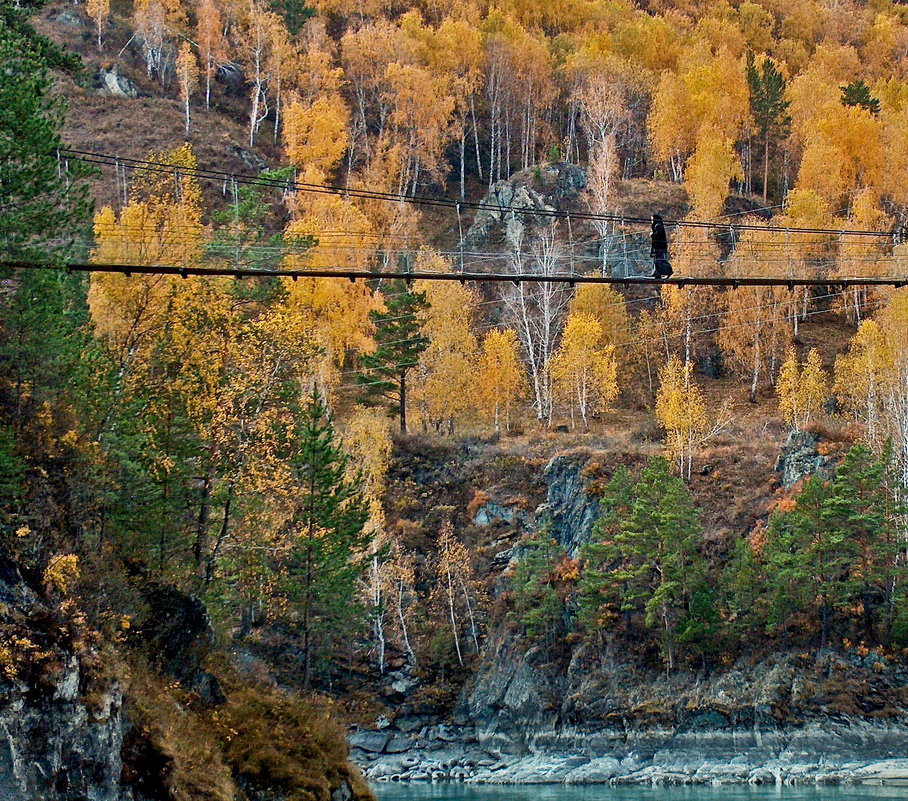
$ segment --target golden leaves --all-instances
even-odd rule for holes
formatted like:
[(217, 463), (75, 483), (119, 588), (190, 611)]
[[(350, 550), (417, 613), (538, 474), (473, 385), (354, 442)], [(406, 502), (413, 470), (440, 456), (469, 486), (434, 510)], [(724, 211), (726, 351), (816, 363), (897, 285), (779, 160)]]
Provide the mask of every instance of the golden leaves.
[(309, 104), (296, 99), (290, 103), (285, 112), (283, 134), (287, 155), (291, 164), (306, 172), (307, 179), (316, 182), (323, 182), (341, 160), (348, 146), (348, 135), (349, 113), (341, 96), (319, 96)]
[[(416, 283), (416, 292), (425, 292), (429, 306), (423, 313), (422, 332), (430, 343), (421, 355), (414, 389), (415, 399), (420, 402), (427, 422), (437, 425), (446, 422), (450, 431), (453, 427), (454, 421), (472, 409), (476, 378), (477, 340), (473, 330), (473, 315), (478, 299), (474, 291), (455, 282), (437, 281), (421, 281)], [(447, 260), (430, 251), (423, 251), (417, 259), (416, 270), (421, 271), (451, 271), (451, 266)]]
[(678, 461), (682, 477), (686, 472), (689, 479), (693, 450), (701, 441), (707, 430), (708, 418), (704, 396), (692, 377), (693, 363), (683, 363), (673, 355), (659, 373), (660, 384), (656, 401), (656, 414), (660, 424), (666, 430), (666, 451), (669, 458)]
[(784, 418), (794, 430), (802, 429), (807, 425), (812, 417), (821, 411), (828, 394), (828, 377), (824, 369), (818, 352), (815, 348), (810, 351), (803, 369), (799, 369), (796, 353), (793, 347), (788, 350), (786, 359), (781, 368), (776, 384), (776, 393), (779, 399), (779, 409)]
[(526, 379), (519, 355), (519, 344), (516, 332), (511, 329), (493, 329), (485, 336), (477, 369), (477, 392), (480, 409), (488, 416), (493, 418), (496, 432), (499, 430), (502, 417), (506, 431), (510, 428), (511, 412), (516, 402), (526, 391)]
[(78, 556), (71, 554), (58, 554), (51, 557), (43, 573), (43, 583), (58, 592), (65, 595), (79, 579), (81, 575)]
[(567, 318), (560, 347), (551, 360), (549, 367), (556, 399), (569, 406), (573, 424), (575, 407), (586, 427), (589, 427), (588, 418), (593, 413), (606, 410), (618, 395), (616, 364), (613, 345), (599, 345), (602, 338), (602, 327), (594, 317), (580, 313), (571, 313)]

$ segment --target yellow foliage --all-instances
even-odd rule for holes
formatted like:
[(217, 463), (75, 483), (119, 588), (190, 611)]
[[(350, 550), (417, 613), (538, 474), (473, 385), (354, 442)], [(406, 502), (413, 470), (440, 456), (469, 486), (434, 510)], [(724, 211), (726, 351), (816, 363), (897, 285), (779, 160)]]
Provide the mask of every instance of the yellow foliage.
[(779, 410), (786, 422), (796, 429), (799, 423), (798, 390), (799, 374), (797, 356), (794, 348), (790, 347), (787, 354), (786, 359), (781, 368), (776, 383), (776, 393), (779, 399)]
[(701, 441), (707, 430), (708, 420), (705, 400), (699, 388), (692, 378), (693, 365), (689, 362), (685, 364), (673, 355), (659, 372), (660, 383), (656, 401), (656, 416), (666, 433), (666, 450), (668, 458), (677, 460), (681, 476), (690, 477), (693, 450)]
[(71, 554), (57, 554), (51, 558), (43, 574), (43, 580), (44, 584), (65, 595), (79, 579), (81, 575), (78, 556)]
[(579, 413), (585, 427), (589, 428), (589, 416), (596, 412), (606, 410), (618, 395), (617, 376), (617, 363), (614, 357), (614, 345), (601, 346), (602, 327), (594, 317), (580, 313), (572, 313), (567, 318), (560, 347), (553, 357), (548, 367), (553, 381), (553, 388), (556, 399), (569, 406), (573, 425), (575, 410)]
[[(421, 406), (425, 423), (439, 427), (444, 422), (451, 432), (456, 419), (465, 415), (474, 408), (478, 343), (474, 331), (474, 312), (478, 299), (474, 291), (455, 282), (437, 281), (421, 281), (416, 283), (416, 291), (425, 293), (429, 305), (423, 314), (422, 331), (429, 343), (425, 351), (421, 354), (414, 386), (414, 398)], [(451, 265), (447, 260), (429, 251), (422, 251), (415, 265), (418, 271), (451, 271)]]
[(884, 406), (895, 376), (896, 366), (891, 348), (884, 331), (875, 320), (864, 320), (850, 343), (848, 353), (836, 358), (834, 390), (845, 406), (866, 426), (868, 438), (871, 444), (877, 445), (883, 434)]
[(349, 113), (341, 97), (335, 95), (319, 97), (309, 104), (296, 100), (292, 101), (284, 112), (283, 135), (288, 161), (299, 168), (315, 171), (313, 177), (320, 175), (323, 181), (339, 163), (348, 147), (348, 135)]
[(197, 61), (195, 55), (189, 42), (182, 42), (176, 62), (176, 69), (182, 98), (185, 103), (192, 93), (197, 88), (199, 71)]
[(691, 200), (694, 215), (700, 219), (707, 220), (716, 218), (721, 214), (733, 180), (739, 180), (744, 176), (731, 139), (723, 137), (713, 125), (705, 125), (699, 133), (695, 152), (689, 162), (685, 176), (685, 185)]
[(716, 53), (712, 53), (704, 42), (696, 43), (685, 54), (677, 73), (664, 72), (653, 98), (653, 108), (648, 121), (651, 141), (657, 158), (666, 161), (678, 158), (685, 159), (696, 147), (698, 139), (706, 127), (710, 130), (709, 136), (720, 141), (727, 140), (736, 141), (749, 115), (749, 96), (743, 66), (724, 46)]
[[(195, 168), (196, 162), (188, 145), (159, 156), (153, 153), (148, 158), (175, 165), (173, 174), (137, 170), (130, 187), (130, 202), (118, 215), (109, 207), (102, 208), (95, 217), (96, 246), (92, 253), (92, 262), (131, 265), (149, 265), (162, 264), (180, 267), (194, 265), (202, 255), (204, 228), (201, 222), (201, 191), (196, 180), (180, 173), (180, 167)], [(96, 332), (124, 364), (132, 360), (154, 335), (162, 329), (172, 296), (186, 291), (191, 282), (169, 276), (92, 273), (88, 297), (89, 308)]]
[[(344, 365), (349, 351), (370, 352), (375, 347), (371, 337), (372, 327), (369, 312), (383, 308), (380, 298), (362, 281), (354, 282), (323, 278), (301, 279), (294, 281), (284, 279), (288, 311), (298, 317), (298, 323), (323, 350), (324, 356), (320, 370), (322, 391), (329, 393), (339, 380), (338, 370)], [(365, 269), (375, 246), (372, 226), (362, 213), (351, 204), (336, 196), (320, 195), (306, 205), (303, 216), (290, 222), (286, 231), (287, 238), (314, 238), (317, 244), (302, 255), (287, 256), (284, 261), (284, 269)]]
[(599, 348), (611, 345), (617, 349), (629, 345), (633, 339), (627, 304), (623, 294), (607, 284), (584, 283), (579, 286), (569, 305), (569, 314), (585, 315), (597, 321), (600, 327), (600, 337), (594, 344)]
[(350, 458), (348, 469), (350, 479), (359, 476), (363, 481), (363, 490), (370, 509), (369, 529), (374, 536), (373, 545), (378, 548), (383, 544), (380, 537), (384, 529), (383, 498), (386, 486), (386, 476), (392, 452), (391, 421), (387, 414), (380, 410), (357, 406), (343, 425), (342, 438), (344, 448)]
[(519, 358), (519, 344), (516, 332), (511, 329), (494, 329), (485, 336), (477, 372), (477, 384), (479, 404), (483, 412), (494, 420), (495, 430), (499, 431), (500, 419), (503, 415), (505, 429), (509, 430), (511, 411), (516, 401), (526, 391), (526, 378)]
[(799, 430), (808, 425), (810, 418), (821, 411), (828, 395), (828, 377), (822, 365), (818, 351), (811, 348), (807, 360), (800, 372), (795, 349), (790, 347), (786, 359), (781, 368), (776, 384), (776, 393), (779, 399), (779, 407), (784, 419), (790, 424), (793, 430)]

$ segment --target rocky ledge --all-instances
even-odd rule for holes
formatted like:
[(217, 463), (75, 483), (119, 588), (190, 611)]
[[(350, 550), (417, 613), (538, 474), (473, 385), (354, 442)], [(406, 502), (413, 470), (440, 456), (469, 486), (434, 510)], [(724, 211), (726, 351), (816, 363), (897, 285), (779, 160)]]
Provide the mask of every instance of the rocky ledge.
[(779, 653), (761, 660), (747, 660), (711, 673), (643, 671), (617, 658), (606, 663), (587, 659), (580, 648), (567, 668), (539, 661), (539, 652), (527, 651), (514, 642), (501, 641), (494, 658), (482, 659), (453, 710), (443, 716), (419, 714), (419, 687), (408, 688), (409, 703), (394, 717), (351, 733), (352, 758), (370, 779), (390, 781), (459, 781), (496, 784), (573, 783), (645, 784), (736, 782), (756, 784), (833, 783), (908, 783), (908, 670), (901, 660), (872, 652)]
[(353, 733), (353, 757), (368, 778), (378, 781), (459, 781), (488, 784), (697, 784), (908, 783), (908, 726), (849, 721), (817, 723), (791, 731), (760, 729), (675, 731), (552, 731), (549, 742), (528, 753), (512, 754), (484, 746), (473, 727), (431, 726), (409, 735), (394, 729)]

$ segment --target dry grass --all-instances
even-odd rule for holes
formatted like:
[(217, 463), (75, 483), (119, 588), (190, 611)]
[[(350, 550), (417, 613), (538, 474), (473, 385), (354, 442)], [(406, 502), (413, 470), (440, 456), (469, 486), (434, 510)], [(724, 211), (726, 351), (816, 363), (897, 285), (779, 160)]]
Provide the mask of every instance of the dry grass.
[[(143, 785), (157, 783), (166, 790), (173, 801), (234, 801), (236, 788), (230, 769), (225, 762), (220, 738), (203, 717), (191, 709), (187, 699), (177, 685), (168, 684), (146, 667), (136, 664), (132, 669), (129, 685), (130, 713), (134, 727), (131, 742), (137, 763), (128, 767), (127, 776), (134, 770), (136, 780)], [(144, 775), (156, 763), (155, 776)]]
[(127, 739), (124, 763), (126, 778), (140, 790), (155, 797), (166, 797), (174, 801), (235, 801), (278, 791), (286, 801), (330, 801), (332, 791), (346, 781), (352, 788), (354, 801), (369, 801), (374, 797), (359, 772), (347, 761), (348, 749), (343, 728), (336, 722), (341, 711), (325, 700), (291, 695), (273, 687), (252, 684), (236, 675), (227, 665), (221, 665), (221, 679), (228, 698), (226, 705), (213, 708), (198, 705), (198, 700), (175, 683), (167, 683), (143, 663), (132, 663), (128, 692), (133, 729)]

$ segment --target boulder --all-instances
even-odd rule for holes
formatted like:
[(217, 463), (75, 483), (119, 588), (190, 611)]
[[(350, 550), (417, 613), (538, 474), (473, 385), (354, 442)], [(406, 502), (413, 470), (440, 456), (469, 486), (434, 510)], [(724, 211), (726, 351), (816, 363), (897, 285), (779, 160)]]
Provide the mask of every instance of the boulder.
[(790, 433), (775, 466), (776, 471), (782, 473), (782, 484), (784, 488), (789, 489), (800, 481), (812, 475), (816, 474), (825, 480), (831, 478), (834, 473), (835, 465), (834, 461), (831, 457), (821, 455), (818, 450), (819, 440), (814, 434), (804, 431), (795, 431)]
[(117, 97), (132, 98), (138, 97), (139, 92), (134, 82), (124, 75), (120, 74), (117, 64), (115, 64), (108, 69), (104, 68), (100, 69), (96, 77), (96, 83), (101, 93)]

